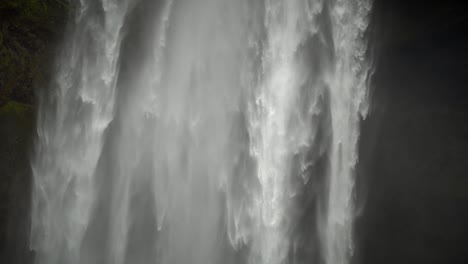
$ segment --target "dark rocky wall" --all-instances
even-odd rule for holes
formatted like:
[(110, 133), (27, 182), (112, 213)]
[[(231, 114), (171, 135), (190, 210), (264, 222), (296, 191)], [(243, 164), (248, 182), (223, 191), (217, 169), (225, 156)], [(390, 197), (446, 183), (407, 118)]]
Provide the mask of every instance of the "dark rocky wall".
[(36, 89), (45, 87), (50, 80), (51, 74), (50, 66), (54, 60), (55, 47), (64, 34), (63, 34), (66, 23), (67, 15), (69, 8), (68, 1), (64, 0), (0, 0), (0, 106), (11, 100), (30, 104), (34, 103), (36, 94)]

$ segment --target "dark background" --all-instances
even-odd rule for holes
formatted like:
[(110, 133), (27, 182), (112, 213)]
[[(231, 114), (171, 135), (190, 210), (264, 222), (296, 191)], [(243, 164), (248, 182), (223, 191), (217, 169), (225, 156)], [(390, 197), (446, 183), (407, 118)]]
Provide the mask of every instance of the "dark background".
[(359, 194), (363, 209), (357, 221), (357, 231), (359, 251), (358, 262), (365, 264), (408, 263), (468, 263), (468, 84), (468, 9), (463, 1), (402, 1), (380, 0), (375, 3), (372, 32), (376, 71), (373, 79), (371, 115), (364, 121), (361, 137), (359, 181)]
[[(372, 81), (372, 98), (371, 113), (362, 125), (358, 174), (357, 196), (361, 210), (356, 222), (356, 263), (370, 264), (421, 263), (468, 263), (468, 86), (468, 9), (463, 1), (375, 0), (370, 37), (374, 53), (375, 71)], [(67, 7), (60, 0), (44, 0), (54, 12), (46, 13), (41, 8), (32, 14), (21, 11), (31, 0), (1, 0), (0, 7), (0, 257), (0, 263), (30, 263), (32, 257), (28, 250), (30, 191), (31, 178), (29, 161), (31, 142), (34, 134), (35, 88), (46, 82), (50, 74), (48, 57), (60, 41), (66, 18)]]

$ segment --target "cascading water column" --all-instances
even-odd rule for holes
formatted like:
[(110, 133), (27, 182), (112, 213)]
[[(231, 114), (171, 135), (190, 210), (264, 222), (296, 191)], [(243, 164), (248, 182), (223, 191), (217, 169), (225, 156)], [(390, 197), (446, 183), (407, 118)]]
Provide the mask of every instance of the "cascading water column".
[[(41, 98), (37, 151), (33, 161), (34, 185), (32, 225), (32, 247), (37, 253), (36, 263), (131, 264), (161, 263), (194, 264), (236, 263), (277, 264), (323, 261), (328, 264), (347, 264), (352, 254), (353, 190), (360, 117), (365, 115), (368, 71), (365, 37), (370, 0), (270, 0), (260, 1), (238, 0), (83, 0), (77, 7), (73, 25), (57, 74), (57, 87), (49, 96)], [(301, 253), (310, 251), (318, 252), (316, 257)], [(307, 203), (318, 204), (311, 213)], [(308, 222), (311, 214), (318, 220)]]
[(330, 92), (330, 105), (332, 120), (332, 144), (330, 152), (330, 170), (328, 182), (328, 200), (326, 222), (321, 226), (324, 230), (325, 256), (326, 263), (333, 264), (348, 263), (353, 253), (353, 229), (354, 207), (353, 196), (355, 169), (358, 159), (357, 143), (359, 138), (360, 128), (360, 119), (366, 116), (368, 104), (368, 81), (370, 70), (370, 65), (366, 60), (367, 43), (365, 41), (364, 35), (368, 25), (368, 17), (371, 7), (371, 0), (356, 1), (338, 0), (330, 7), (331, 22), (333, 26), (334, 64), (329, 76), (326, 77)]
[(300, 88), (304, 81), (300, 75), (300, 66), (295, 57), (298, 48), (307, 32), (306, 27), (301, 27), (303, 1), (282, 1), (272, 0), (265, 2), (265, 8), (266, 46), (262, 56), (262, 73), (260, 86), (255, 93), (255, 100), (251, 105), (250, 114), (251, 153), (257, 164), (256, 174), (260, 184), (260, 188), (253, 198), (253, 219), (254, 230), (252, 236), (252, 249), (250, 263), (265, 263), (274, 264), (285, 263), (289, 248), (288, 230), (293, 221), (288, 215), (288, 207), (292, 204), (290, 195), (293, 191), (290, 178), (292, 157), (305, 142), (304, 137), (309, 131), (301, 131), (304, 127), (292, 127), (290, 121), (295, 111), (297, 101), (300, 96)]
[[(366, 61), (366, 45), (364, 34), (367, 28), (370, 1), (272, 1), (265, 1), (265, 26), (266, 30), (265, 49), (262, 56), (262, 80), (255, 95), (255, 102), (251, 104), (250, 117), (251, 153), (257, 164), (257, 175), (261, 188), (252, 200), (253, 221), (251, 263), (288, 263), (287, 258), (291, 253), (291, 230), (297, 223), (294, 217), (294, 198), (298, 193), (311, 191), (293, 184), (295, 177), (307, 178), (320, 176), (307, 174), (304, 169), (316, 161), (305, 158), (297, 163), (298, 157), (320, 152), (321, 144), (314, 143), (321, 128), (316, 118), (326, 118), (326, 108), (330, 110), (331, 127), (327, 128), (330, 138), (328, 183), (322, 199), (326, 201), (325, 210), (317, 212), (323, 250), (321, 255), (325, 262), (331, 264), (344, 264), (349, 262), (353, 250), (352, 231), (354, 213), (353, 206), (354, 169), (357, 162), (357, 143), (359, 135), (360, 115), (365, 116), (368, 74), (370, 70)], [(314, 54), (315, 61), (307, 61), (305, 54)], [(324, 108), (323, 103), (327, 96), (330, 104)], [(292, 171), (300, 171), (298, 176)], [(332, 55), (327, 57), (319, 53)], [(301, 168), (294, 168), (298, 163)]]
[[(66, 45), (66, 50), (60, 59), (56, 82), (56, 88), (50, 96), (42, 98), (39, 115), (37, 152), (32, 164), (34, 178), (32, 224), (32, 247), (37, 253), (37, 263), (78, 263), (80, 245), (87, 228), (95, 196), (94, 175), (103, 145), (103, 135), (113, 117), (114, 107), (115, 89), (119, 70), (118, 66), (122, 36), (122, 29), (129, 6), (127, 1), (112, 0), (88, 1), (83, 0), (76, 8), (76, 14), (72, 22), (72, 34)], [(101, 14), (96, 14), (96, 5), (101, 10)]]

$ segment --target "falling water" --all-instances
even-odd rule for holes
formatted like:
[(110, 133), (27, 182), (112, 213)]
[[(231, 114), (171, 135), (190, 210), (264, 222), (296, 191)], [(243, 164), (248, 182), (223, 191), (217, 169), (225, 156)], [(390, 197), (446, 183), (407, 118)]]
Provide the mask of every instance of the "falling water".
[(41, 97), (36, 150), (32, 163), (34, 178), (31, 247), (36, 253), (36, 263), (58, 264), (93, 263), (131, 264), (146, 263), (254, 263), (258, 264), (309, 263), (346, 264), (350, 261), (353, 251), (353, 190), (360, 119), (366, 115), (369, 67), (365, 37), (372, 0), (237, 0), (80, 0), (74, 7), (64, 48), (58, 59), (54, 87)]

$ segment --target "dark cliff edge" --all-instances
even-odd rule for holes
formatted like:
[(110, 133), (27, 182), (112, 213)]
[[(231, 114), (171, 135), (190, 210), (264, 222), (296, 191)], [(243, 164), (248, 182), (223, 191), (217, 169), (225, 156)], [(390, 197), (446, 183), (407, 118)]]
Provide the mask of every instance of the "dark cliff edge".
[(56, 50), (60, 44), (63, 37), (66, 23), (70, 7), (65, 0), (0, 0), (0, 7), (0, 263), (19, 264), (32, 263), (33, 255), (29, 249), (29, 242), (31, 191), (32, 182), (30, 160), (35, 132), (36, 108), (36, 95), (38, 90), (46, 89), (52, 75), (52, 67)]

